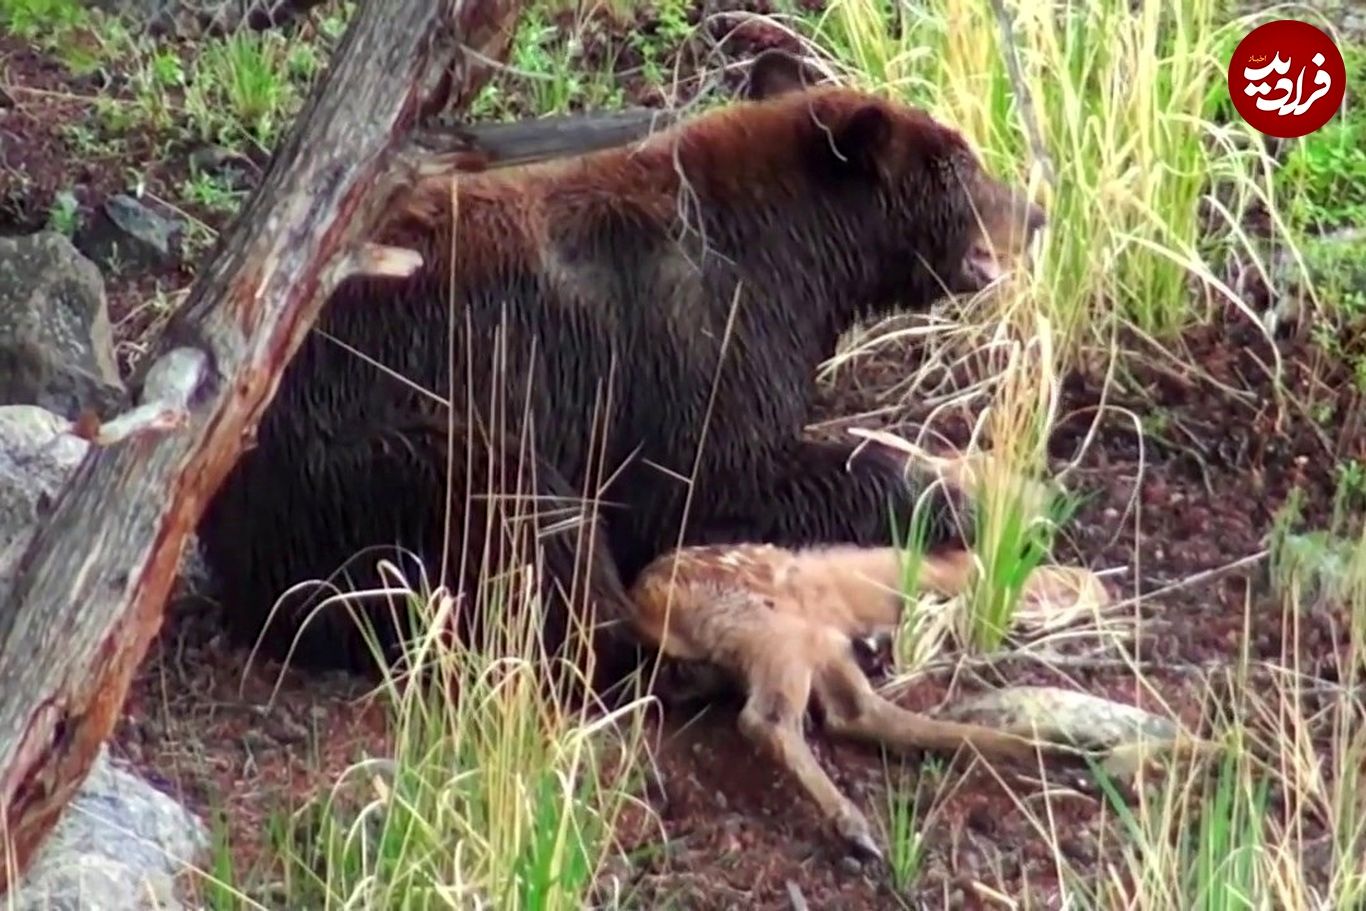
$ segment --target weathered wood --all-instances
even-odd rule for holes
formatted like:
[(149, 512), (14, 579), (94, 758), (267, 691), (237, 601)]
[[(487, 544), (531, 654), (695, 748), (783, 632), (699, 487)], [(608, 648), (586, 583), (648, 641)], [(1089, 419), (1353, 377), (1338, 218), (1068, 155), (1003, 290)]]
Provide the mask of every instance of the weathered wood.
[(0, 835), (7, 853), (0, 865), (0, 894), (14, 870), (21, 872), (84, 777), (124, 703), (131, 678), (157, 630), (188, 532), (242, 451), (274, 393), (280, 375), (396, 186), (411, 175), (400, 151), (413, 127), (452, 98), (468, 99), (489, 67), (467, 67), (461, 43), (492, 59), (503, 53), (517, 15), (519, 0), (366, 0), (359, 7), (330, 67), (254, 195), (201, 270), (185, 305), (162, 336), (144, 384), (143, 411), (95, 438), (114, 445), (93, 447), (58, 499), (50, 518), (26, 551), (8, 603), (0, 607)]
[(647, 108), (629, 108), (619, 111), (549, 116), (522, 121), (437, 127), (424, 130), (413, 137), (411, 155), (422, 162), (419, 169), (428, 174), (438, 170), (466, 171), (487, 167), (508, 167), (571, 154), (580, 154), (624, 145), (672, 125), (678, 120), (677, 112)]

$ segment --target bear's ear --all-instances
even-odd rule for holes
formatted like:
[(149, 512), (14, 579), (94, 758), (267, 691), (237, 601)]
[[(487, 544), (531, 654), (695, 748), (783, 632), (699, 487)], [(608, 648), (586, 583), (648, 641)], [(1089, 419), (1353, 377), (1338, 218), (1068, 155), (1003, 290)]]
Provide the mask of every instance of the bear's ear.
[(797, 57), (780, 49), (768, 49), (755, 57), (751, 65), (748, 78), (741, 94), (746, 100), (759, 101), (806, 88), (809, 82), (803, 62)]
[(862, 106), (850, 114), (842, 125), (835, 128), (829, 138), (833, 146), (831, 152), (841, 166), (861, 168), (874, 167), (884, 156), (891, 139), (893, 126), (890, 115), (884, 107), (874, 102)]

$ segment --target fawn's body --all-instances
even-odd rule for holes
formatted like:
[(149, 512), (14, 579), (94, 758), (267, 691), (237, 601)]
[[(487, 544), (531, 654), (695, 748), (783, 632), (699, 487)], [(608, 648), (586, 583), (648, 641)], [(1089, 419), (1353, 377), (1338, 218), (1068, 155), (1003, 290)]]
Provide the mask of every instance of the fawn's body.
[[(637, 634), (671, 658), (709, 663), (723, 670), (748, 696), (739, 718), (741, 732), (794, 774), (842, 836), (859, 852), (880, 856), (863, 813), (833, 784), (813, 755), (802, 731), (803, 716), (814, 695), (826, 728), (835, 734), (881, 743), (898, 750), (927, 749), (950, 751), (967, 744), (987, 757), (1020, 758), (1035, 756), (1035, 742), (982, 726), (935, 719), (903, 709), (876, 693), (855, 657), (855, 641), (893, 633), (899, 624), (903, 602), (901, 554), (894, 548), (839, 546), (786, 549), (765, 544), (684, 547), (658, 558), (639, 576), (632, 589)], [(948, 595), (965, 592), (971, 580), (971, 554), (958, 551), (923, 557), (918, 574), (918, 587)], [(1056, 598), (1062, 588), (1075, 586), (1070, 568), (1041, 567), (1032, 574), (1026, 596)]]

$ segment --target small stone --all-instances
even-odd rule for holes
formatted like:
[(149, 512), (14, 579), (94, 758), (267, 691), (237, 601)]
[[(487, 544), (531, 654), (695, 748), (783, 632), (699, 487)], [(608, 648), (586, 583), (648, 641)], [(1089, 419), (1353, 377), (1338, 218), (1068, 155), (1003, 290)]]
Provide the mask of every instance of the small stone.
[(934, 853), (928, 858), (920, 872), (920, 882), (925, 888), (937, 890), (948, 883), (952, 877), (943, 857)]
[(244, 732), (241, 736), (241, 742), (244, 748), (250, 753), (264, 753), (275, 749), (280, 746), (266, 731), (252, 729)]
[(251, 159), (241, 153), (215, 145), (202, 147), (194, 151), (189, 157), (189, 164), (192, 172), (209, 174), (219, 178), (232, 190), (242, 190), (250, 188), (259, 176), (259, 169)]
[(1094, 863), (1097, 857), (1094, 845), (1087, 839), (1074, 836), (1068, 836), (1059, 840), (1059, 847), (1062, 853), (1071, 860), (1079, 865), (1088, 866)]
[(293, 744), (306, 742), (308, 738), (308, 729), (298, 721), (285, 714), (279, 714), (271, 717), (265, 725), (268, 735), (280, 744)]
[(990, 835), (995, 832), (997, 825), (997, 819), (988, 806), (984, 803), (978, 803), (968, 812), (966, 821), (969, 827), (984, 835)]
[(139, 269), (151, 270), (174, 264), (177, 258), (172, 248), (173, 239), (183, 233), (183, 223), (161, 216), (131, 196), (120, 194), (109, 198), (97, 209), (90, 223), (76, 235), (77, 248), (102, 268)]

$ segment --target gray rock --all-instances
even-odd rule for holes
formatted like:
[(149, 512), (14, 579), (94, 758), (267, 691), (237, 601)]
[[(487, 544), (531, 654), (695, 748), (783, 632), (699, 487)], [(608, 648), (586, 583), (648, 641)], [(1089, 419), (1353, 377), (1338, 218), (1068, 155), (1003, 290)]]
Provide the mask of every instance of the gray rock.
[(33, 405), (0, 406), (0, 604), (6, 600), (17, 563), (69, 475), (85, 456), (89, 444), (83, 440), (65, 433), (69, 422), (57, 415)]
[(1354, 40), (1361, 41), (1366, 39), (1366, 10), (1359, 9), (1345, 12), (1342, 21), (1342, 28), (1345, 34), (1352, 36)]
[[(67, 478), (84, 457), (88, 449), (86, 441), (69, 434), (70, 422), (58, 415), (33, 405), (0, 406), (0, 603), (5, 602), (18, 562), (40, 524), (47, 516)], [(190, 534), (178, 571), (177, 588), (172, 597), (212, 592), (214, 580), (200, 549), (197, 536)]]
[(183, 234), (183, 222), (161, 216), (133, 197), (121, 194), (107, 198), (97, 209), (89, 223), (77, 233), (75, 242), (80, 251), (104, 269), (154, 269), (173, 264), (178, 257), (172, 246), (174, 238)]
[(259, 167), (245, 154), (216, 145), (207, 145), (195, 150), (189, 157), (189, 162), (192, 172), (209, 174), (221, 178), (231, 190), (245, 190), (253, 187), (261, 175)]
[(174, 911), (185, 907), (177, 897), (176, 879), (188, 865), (202, 864), (210, 839), (204, 823), (179, 803), (118, 764), (102, 748), (91, 771), (38, 852), (17, 890), (2, 899), (7, 909), (18, 911)]
[(1157, 767), (1164, 758), (1210, 756), (1217, 755), (1220, 745), (1186, 732), (1178, 722), (1129, 705), (1079, 691), (1047, 686), (1012, 686), (959, 700), (944, 709), (944, 718), (977, 724), (1022, 737), (1104, 752), (1101, 767), (1108, 776), (1132, 783), (1141, 770)]
[(1047, 686), (1011, 686), (1002, 689), (990, 690), (956, 701), (943, 710), (943, 717), (953, 720), (983, 725), (1022, 737), (1038, 737), (1046, 741), (1096, 748), (1111, 747), (1138, 739), (1174, 740), (1181, 731), (1173, 721), (1135, 707), (1079, 691)]
[[(91, 771), (36, 856), (22, 884), (13, 894), (0, 896), (0, 906), (13, 911), (121, 911), (181, 908), (174, 896), (174, 879), (184, 863), (193, 862), (209, 843), (204, 824), (169, 797), (120, 767), (102, 751)], [(85, 455), (90, 444), (67, 433), (70, 421), (34, 405), (0, 406), (0, 603), (4, 602), (12, 586), (17, 563), (69, 476)], [(195, 550), (192, 543), (181, 573), (192, 576)]]
[(1324, 11), (1337, 30), (1335, 37), (1340, 43), (1366, 41), (1366, 10), (1362, 6), (1360, 0), (1312, 0), (1309, 5)]
[(103, 280), (97, 268), (57, 232), (45, 232), (0, 240), (0, 404), (35, 404), (73, 419), (84, 408), (94, 408), (101, 416), (120, 407), (126, 398), (113, 355), (112, 333), (107, 313)]

